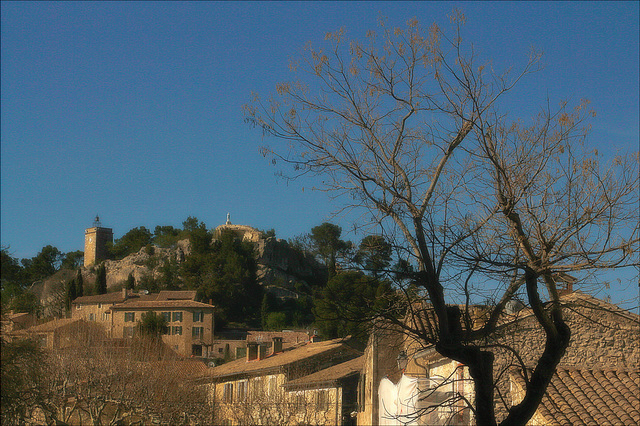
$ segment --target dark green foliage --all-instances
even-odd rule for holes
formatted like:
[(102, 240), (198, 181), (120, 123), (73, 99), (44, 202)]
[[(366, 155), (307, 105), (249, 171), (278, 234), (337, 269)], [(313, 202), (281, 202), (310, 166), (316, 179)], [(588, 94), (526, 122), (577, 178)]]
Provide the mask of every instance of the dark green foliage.
[(78, 269), (75, 281), (76, 293), (76, 297), (80, 297), (84, 296), (84, 282), (81, 270), (79, 269)]
[(132, 273), (129, 273), (126, 284), (126, 289), (131, 289), (131, 290), (135, 288), (135, 283), (136, 285), (135, 279)]
[[(203, 240), (200, 245), (192, 245), (192, 253), (181, 265), (182, 275), (187, 288), (198, 289), (198, 298), (205, 301), (212, 300), (217, 307), (217, 319), (223, 322), (230, 321), (257, 326), (260, 322), (260, 304), (262, 300), (262, 288), (258, 285), (256, 277), (256, 266), (252, 243), (241, 242), (233, 233), (224, 233), (212, 244), (205, 245)], [(192, 237), (199, 234), (197, 229), (192, 232)]]
[(263, 329), (267, 329), (267, 318), (269, 314), (277, 310), (278, 306), (278, 301), (276, 297), (271, 293), (264, 293), (263, 299), (261, 305), (261, 324)]
[(387, 242), (383, 236), (375, 235), (371, 235), (364, 238), (360, 244), (354, 260), (358, 264), (366, 271), (377, 277), (381, 276), (386, 271), (391, 261), (391, 256), (392, 250), (391, 245)]
[(22, 281), (23, 277), (23, 269), (18, 260), (10, 255), (8, 248), (3, 247), (0, 253), (1, 264), (0, 265), (0, 281), (3, 286), (7, 283), (14, 283), (18, 284)]
[(28, 419), (30, 411), (33, 407), (41, 405), (45, 401), (46, 381), (46, 356), (36, 343), (28, 340), (16, 340), (10, 343), (1, 338), (1, 384), (0, 388), (1, 398), (1, 425), (22, 424)]
[(287, 320), (285, 312), (272, 312), (267, 315), (264, 328), (267, 330), (271, 330), (278, 331), (285, 329), (287, 326)]
[(59, 270), (64, 257), (64, 253), (60, 252), (55, 246), (47, 245), (34, 257), (30, 259), (22, 259), (21, 262), (24, 269), (24, 276), (28, 283), (30, 284), (36, 281), (49, 277)]
[(71, 309), (71, 302), (76, 299), (77, 295), (77, 287), (76, 280), (74, 277), (67, 285), (65, 299), (65, 308), (68, 313)]
[(349, 243), (340, 239), (342, 227), (326, 222), (311, 229), (310, 240), (316, 254), (320, 256), (328, 268), (329, 279), (337, 273), (337, 265), (336, 263), (337, 257), (346, 253), (350, 247)]
[(322, 291), (321, 298), (316, 299), (314, 312), (316, 316), (316, 324), (326, 338), (344, 337), (349, 335), (366, 340), (367, 329), (368, 323), (381, 312), (389, 308), (393, 298), (393, 292), (390, 283), (358, 272), (351, 271), (338, 274), (330, 280)]
[(74, 252), (69, 252), (65, 255), (61, 265), (61, 269), (76, 269), (83, 266), (84, 255), (84, 251), (72, 251)]
[(178, 290), (181, 288), (180, 267), (175, 259), (167, 259), (162, 265), (159, 269), (160, 277), (156, 280), (160, 288), (164, 290)]
[(138, 328), (139, 332), (143, 335), (149, 336), (153, 338), (160, 338), (162, 334), (165, 334), (168, 330), (167, 322), (162, 314), (157, 314), (153, 311), (149, 311), (142, 315), (142, 320), (138, 322)]
[(106, 268), (103, 262), (98, 268), (96, 278), (96, 290), (97, 294), (106, 294), (107, 292)]
[(146, 227), (142, 226), (132, 229), (108, 247), (110, 257), (114, 259), (122, 259), (130, 254), (138, 252), (142, 248), (152, 243), (152, 234)]
[(181, 230), (173, 227), (174, 226), (156, 226), (154, 231), (153, 240), (153, 244), (159, 247), (167, 248), (174, 247), (180, 239), (181, 235)]

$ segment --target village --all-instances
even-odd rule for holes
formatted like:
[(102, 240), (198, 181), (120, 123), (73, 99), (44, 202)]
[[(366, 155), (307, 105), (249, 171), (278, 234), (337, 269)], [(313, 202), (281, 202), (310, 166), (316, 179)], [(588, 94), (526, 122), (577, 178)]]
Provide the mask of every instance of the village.
[[(191, 404), (175, 404), (179, 412), (168, 420), (199, 424), (304, 424), (335, 425), (408, 424), (425, 425), (442, 424), (465, 425), (476, 423), (468, 402), (474, 399), (474, 387), (467, 366), (444, 357), (396, 324), (382, 321), (372, 325), (364, 347), (350, 337), (322, 340), (316, 330), (217, 330), (214, 317), (216, 305), (196, 301), (196, 291), (181, 290), (137, 291), (124, 288), (118, 291), (74, 298), (68, 317), (43, 322), (31, 314), (9, 312), (2, 316), (2, 342), (33, 341), (42, 349), (77, 363), (96, 362), (93, 379), (101, 383), (112, 368), (153, 369), (156, 375), (171, 376), (172, 386), (190, 390)], [(638, 342), (640, 316), (573, 289), (573, 281), (564, 280), (561, 298), (573, 334), (568, 348), (530, 424), (570, 423), (633, 424), (640, 420), (638, 400), (640, 349)], [(499, 325), (495, 344), (506, 348), (496, 352), (500, 395), (512, 405), (522, 398), (526, 368), (542, 354), (544, 336), (530, 324), (534, 316), (530, 309), (513, 303)], [(165, 419), (147, 408), (144, 400), (133, 403), (125, 391), (111, 395), (99, 410), (92, 408), (91, 398), (73, 393), (80, 389), (70, 376), (62, 394), (57, 396), (57, 415), (49, 405), (35, 403), (29, 414), (32, 424), (50, 424), (52, 420), (81, 425), (88, 419), (126, 424)], [(98, 226), (86, 229), (84, 267), (89, 268), (102, 261), (112, 237), (111, 229)], [(162, 318), (166, 326), (151, 340), (142, 338), (140, 324), (150, 314)], [(259, 242), (263, 236), (252, 227), (232, 225), (229, 220), (216, 231), (231, 230), (241, 239)], [(431, 321), (433, 308), (422, 302), (405, 321)], [(486, 321), (484, 306), (473, 307), (472, 329)]]
[(256, 425), (414, 426), (583, 425), (627, 426), (640, 424), (640, 185), (639, 118), (640, 2), (335, 2), (267, 2), (211, 1), (161, 2), (26, 2), (0, 1), (2, 38), (0, 313), (0, 424), (25, 426)]

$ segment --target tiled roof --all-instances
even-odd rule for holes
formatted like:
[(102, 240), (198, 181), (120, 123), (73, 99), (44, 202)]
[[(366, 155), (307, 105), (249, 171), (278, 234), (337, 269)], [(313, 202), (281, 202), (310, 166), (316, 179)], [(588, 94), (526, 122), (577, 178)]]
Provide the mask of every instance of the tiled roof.
[(86, 296), (79, 297), (73, 300), (72, 304), (82, 304), (105, 303), (121, 303), (124, 299), (122, 292), (116, 292), (96, 295)]
[[(625, 425), (640, 424), (640, 374), (639, 370), (571, 369), (559, 367), (556, 372), (538, 409), (538, 413), (543, 419), (543, 424), (550, 424), (575, 425), (580, 424), (593, 425)], [(518, 385), (523, 388), (524, 380), (520, 374), (516, 374), (515, 378)]]
[(26, 333), (34, 333), (49, 332), (54, 331), (62, 327), (73, 323), (83, 321), (79, 319), (67, 318), (64, 319), (56, 319), (39, 325), (33, 326), (24, 330), (21, 330), (21, 332)]
[(175, 291), (161, 290), (157, 295), (156, 300), (160, 301), (163, 300), (195, 300), (196, 295), (197, 291)]
[(330, 383), (334, 383), (341, 379), (360, 373), (362, 369), (364, 361), (364, 356), (359, 357), (351, 360), (319, 371), (309, 375), (290, 381), (285, 384), (285, 388), (300, 387), (308, 387), (321, 384)]
[(248, 361), (244, 358), (233, 361), (211, 369), (207, 375), (210, 379), (214, 379), (237, 375), (250, 374), (258, 374), (264, 371), (275, 370), (281, 367), (289, 365), (313, 357), (333, 351), (343, 350), (346, 352), (352, 353), (354, 357), (360, 355), (360, 353), (346, 344), (344, 339), (335, 339), (327, 341), (314, 343), (308, 343), (268, 357), (262, 360)]
[[(196, 291), (161, 291), (158, 293), (142, 294), (144, 293), (135, 293), (129, 289), (127, 299), (127, 304), (130, 301), (170, 301), (195, 300)], [(74, 299), (73, 303), (76, 304), (114, 303), (121, 303), (125, 301), (121, 290), (116, 292), (89, 296), (84, 296)]]
[(112, 310), (141, 309), (152, 309), (175, 308), (193, 308), (212, 309), (216, 306), (190, 300), (141, 300), (129, 299), (124, 302), (111, 307)]

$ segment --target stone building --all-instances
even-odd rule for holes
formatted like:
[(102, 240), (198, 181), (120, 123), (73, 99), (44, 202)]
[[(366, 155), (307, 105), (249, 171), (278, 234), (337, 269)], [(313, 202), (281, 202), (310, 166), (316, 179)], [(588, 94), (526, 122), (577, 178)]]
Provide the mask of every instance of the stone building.
[(171, 348), (179, 354), (186, 357), (194, 356), (201, 357), (213, 356), (214, 330), (214, 305), (195, 301), (196, 291), (161, 291), (157, 294), (144, 292), (137, 293), (124, 289), (120, 292), (76, 298), (72, 303), (72, 318), (81, 319), (101, 325), (110, 338), (131, 338), (137, 333), (137, 326), (147, 312), (153, 312), (164, 317), (168, 326), (167, 332), (162, 336), (163, 341)]
[(98, 263), (103, 260), (107, 259), (108, 255), (107, 250), (107, 243), (113, 243), (113, 232), (111, 228), (106, 228), (102, 227), (98, 216), (95, 217), (94, 226), (85, 230), (84, 266), (88, 267)]
[(198, 379), (198, 383), (210, 385), (213, 403), (216, 408), (216, 424), (301, 424), (332, 425), (351, 424), (356, 421), (350, 415), (355, 410), (357, 381), (362, 367), (361, 352), (353, 348), (343, 338), (329, 341), (303, 344), (288, 350), (281, 349), (281, 341), (275, 340), (271, 352), (266, 352), (266, 344), (248, 343), (246, 357), (214, 368)]
[[(562, 296), (565, 320), (572, 332), (569, 346), (538, 410), (530, 421), (531, 425), (552, 424), (626, 424), (632, 418), (634, 424), (640, 422), (639, 400), (640, 390), (640, 316), (580, 292), (576, 291)], [(365, 352), (364, 368), (360, 385), (358, 422), (362, 424), (473, 424), (475, 419), (463, 400), (474, 401), (473, 383), (466, 366), (438, 354), (434, 349), (406, 339), (399, 331), (385, 330), (373, 335)], [(519, 362), (507, 347), (516, 349), (528, 369), (534, 367), (544, 348), (545, 338), (530, 310), (522, 309), (501, 325), (495, 339), (487, 344), (502, 345), (505, 350), (495, 350), (494, 375), (497, 383), (496, 402), (496, 413), (499, 422), (507, 415), (507, 406), (516, 405), (523, 397), (524, 381)], [(383, 390), (384, 376), (391, 378), (392, 393), (409, 395), (405, 404), (391, 407), (384, 406), (382, 392), (389, 394), (389, 382)], [(402, 357), (406, 353), (404, 376), (397, 363)]]

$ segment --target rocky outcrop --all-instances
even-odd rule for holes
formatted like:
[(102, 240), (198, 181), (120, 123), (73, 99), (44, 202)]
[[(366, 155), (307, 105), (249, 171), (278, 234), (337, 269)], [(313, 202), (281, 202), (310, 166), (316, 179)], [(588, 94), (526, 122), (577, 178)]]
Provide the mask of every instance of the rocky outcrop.
[[(160, 268), (167, 262), (174, 261), (178, 263), (182, 262), (190, 252), (190, 245), (188, 240), (182, 240), (178, 242), (176, 247), (168, 248), (162, 248), (154, 246), (148, 246), (141, 249), (136, 253), (130, 255), (121, 260), (108, 260), (104, 262), (107, 273), (107, 289), (123, 283), (127, 280), (129, 275), (132, 274), (136, 282), (140, 282), (145, 276), (149, 276), (153, 278), (159, 278), (161, 273)], [(92, 281), (95, 282), (95, 274), (93, 274)]]
[(326, 280), (326, 269), (310, 254), (293, 248), (284, 240), (273, 238), (263, 238), (256, 242), (256, 259), (258, 267), (258, 280), (265, 288), (275, 288), (280, 287), (293, 292), (298, 285), (308, 286), (317, 285)]

